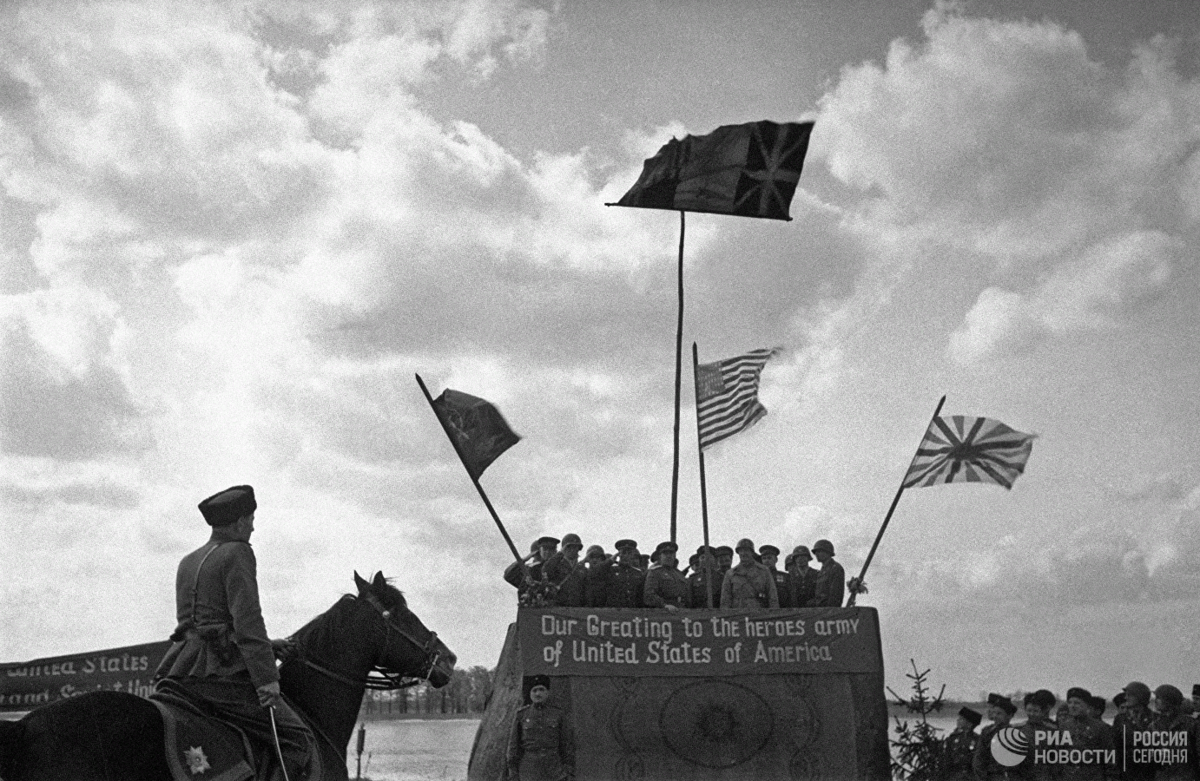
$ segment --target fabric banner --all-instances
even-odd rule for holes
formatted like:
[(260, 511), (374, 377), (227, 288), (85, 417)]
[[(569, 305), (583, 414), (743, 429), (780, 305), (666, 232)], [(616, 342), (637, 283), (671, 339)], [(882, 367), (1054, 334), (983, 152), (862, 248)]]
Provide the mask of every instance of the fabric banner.
[(658, 609), (521, 608), (517, 623), (524, 675), (581, 676), (725, 676), (786, 673), (799, 674), (868, 673), (883, 672), (877, 612), (871, 607), (778, 610), (686, 610), (673, 613)]
[(41, 659), (27, 662), (0, 664), (0, 711), (27, 711), (58, 700), (95, 690), (124, 691), (146, 697), (153, 691), (151, 679), (159, 662), (172, 643), (167, 640), (157, 642)]
[(464, 465), (473, 478), (478, 479), (489, 465), (505, 451), (521, 439), (513, 432), (495, 406), (483, 399), (451, 389), (446, 389), (433, 403), (435, 411), (445, 426), (448, 435), (452, 437), (462, 458)]

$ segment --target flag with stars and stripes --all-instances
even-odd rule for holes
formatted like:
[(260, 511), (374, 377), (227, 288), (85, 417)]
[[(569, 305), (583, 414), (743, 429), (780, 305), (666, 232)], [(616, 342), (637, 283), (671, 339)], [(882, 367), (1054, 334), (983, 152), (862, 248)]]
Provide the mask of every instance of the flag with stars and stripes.
[(1011, 489), (1013, 482), (1023, 471), (1030, 454), (1035, 435), (1019, 432), (998, 421), (986, 418), (957, 415), (933, 418), (903, 481), (903, 488), (923, 487), (941, 483), (964, 482), (982, 482), (995, 483)]
[(698, 365), (696, 371), (696, 390), (699, 445), (701, 450), (750, 427), (768, 413), (758, 400), (757, 395), (760, 375), (768, 359), (777, 353), (776, 349), (757, 349), (743, 355), (713, 363)]
[(783, 220), (791, 220), (788, 210), (799, 179), (814, 123), (780, 123), (760, 121), (745, 124), (722, 126), (704, 136), (686, 136), (681, 140), (672, 139), (653, 157), (645, 161), (643, 171), (637, 182), (615, 205), (635, 207), (715, 213)]

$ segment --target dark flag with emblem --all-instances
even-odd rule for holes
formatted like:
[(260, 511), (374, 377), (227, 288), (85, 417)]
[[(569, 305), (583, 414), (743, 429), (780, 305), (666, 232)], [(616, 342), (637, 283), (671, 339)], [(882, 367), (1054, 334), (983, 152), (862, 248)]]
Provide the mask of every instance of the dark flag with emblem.
[(653, 157), (646, 160), (642, 174), (633, 186), (615, 205), (623, 206), (727, 214), (790, 221), (788, 210), (800, 176), (813, 123), (780, 123), (760, 121), (746, 124), (722, 126), (704, 136), (686, 136), (681, 140), (672, 139)]
[(435, 411), (448, 433), (452, 437), (465, 466), (472, 477), (478, 479), (489, 465), (506, 450), (519, 441), (520, 437), (513, 432), (495, 406), (483, 399), (450, 389), (445, 389), (439, 397), (432, 402)]
[(763, 348), (739, 356), (714, 363), (698, 365), (696, 369), (696, 395), (699, 445), (701, 450), (750, 427), (767, 414), (765, 407), (758, 401), (757, 395), (760, 375), (768, 359), (775, 354), (776, 350)]
[(940, 483), (965, 482), (991, 482), (1011, 489), (1013, 482), (1023, 471), (1031, 452), (1033, 435), (1016, 431), (1001, 422), (987, 418), (956, 415), (933, 418), (903, 482), (903, 488), (928, 486)]

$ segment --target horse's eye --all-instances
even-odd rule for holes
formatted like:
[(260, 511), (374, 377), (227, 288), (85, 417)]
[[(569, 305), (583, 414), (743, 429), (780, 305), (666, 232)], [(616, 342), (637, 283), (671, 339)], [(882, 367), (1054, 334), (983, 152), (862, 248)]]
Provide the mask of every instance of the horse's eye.
[(390, 618), (391, 614), (391, 610), (387, 610), (383, 611), (382, 616), (386, 619)]

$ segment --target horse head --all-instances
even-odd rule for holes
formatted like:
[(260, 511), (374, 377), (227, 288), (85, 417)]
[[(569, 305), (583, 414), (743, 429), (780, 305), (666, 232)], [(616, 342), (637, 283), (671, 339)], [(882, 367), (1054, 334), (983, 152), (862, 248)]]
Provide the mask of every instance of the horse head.
[(456, 656), (435, 633), (425, 627), (420, 618), (408, 608), (404, 594), (387, 582), (381, 571), (369, 582), (354, 572), (354, 578), (358, 591), (357, 599), (370, 604), (375, 610), (382, 625), (383, 639), (380, 643), (374, 666), (383, 674), (424, 679), (436, 688), (449, 684), (456, 661)]

